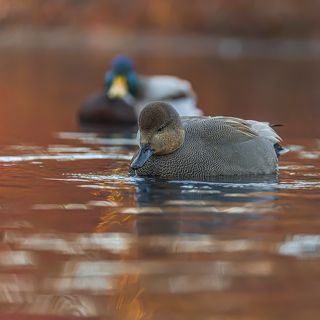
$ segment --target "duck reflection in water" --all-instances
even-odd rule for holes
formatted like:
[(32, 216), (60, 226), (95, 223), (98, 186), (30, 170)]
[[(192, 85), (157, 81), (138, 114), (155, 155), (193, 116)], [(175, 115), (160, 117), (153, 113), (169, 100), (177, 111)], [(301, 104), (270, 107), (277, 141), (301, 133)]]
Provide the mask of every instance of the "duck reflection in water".
[(275, 206), (276, 194), (274, 193), (277, 180), (277, 176), (260, 177), (260, 180), (247, 178), (231, 182), (220, 182), (172, 181), (150, 178), (135, 178), (136, 193), (135, 195), (137, 204), (136, 213), (138, 213), (136, 221), (136, 232), (139, 234), (169, 234), (190, 233), (205, 234), (212, 233), (214, 230), (226, 227), (235, 222), (246, 220), (253, 220), (266, 219), (262, 213), (271, 210)]

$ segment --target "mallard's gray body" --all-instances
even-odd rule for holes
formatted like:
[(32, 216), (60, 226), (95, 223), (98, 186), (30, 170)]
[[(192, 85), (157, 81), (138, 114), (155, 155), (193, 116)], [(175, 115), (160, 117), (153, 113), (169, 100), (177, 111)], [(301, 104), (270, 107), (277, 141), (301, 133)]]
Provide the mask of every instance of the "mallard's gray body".
[(206, 179), (217, 176), (259, 175), (270, 174), (275, 174), (278, 170), (278, 157), (274, 145), (278, 143), (281, 139), (267, 123), (228, 117), (181, 117), (182, 123), (185, 133), (184, 141), (180, 148), (169, 154), (163, 155), (152, 155), (141, 168), (134, 171), (138, 176), (155, 176), (168, 179), (172, 178), (183, 179)]

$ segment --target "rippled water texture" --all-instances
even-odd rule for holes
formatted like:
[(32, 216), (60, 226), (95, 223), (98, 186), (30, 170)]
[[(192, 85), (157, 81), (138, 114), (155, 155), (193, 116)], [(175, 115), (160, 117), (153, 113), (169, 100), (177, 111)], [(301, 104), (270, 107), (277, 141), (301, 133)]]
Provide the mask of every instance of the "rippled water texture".
[(285, 124), (279, 130), (291, 152), (282, 158), (279, 179), (229, 182), (163, 181), (127, 176), (129, 160), (135, 150), (135, 128), (79, 128), (75, 117), (78, 106), (87, 95), (99, 87), (109, 56), (104, 53), (36, 50), (17, 51), (1, 49), (0, 97), (1, 101), (0, 200), (0, 319), (7, 319), (68, 319), (79, 316), (95, 319), (207, 319), (320, 319), (320, 224), (319, 117), (320, 95), (320, 61), (223, 60), (197, 57), (135, 56), (138, 66), (143, 72), (174, 73), (192, 80), (206, 114), (232, 115)]

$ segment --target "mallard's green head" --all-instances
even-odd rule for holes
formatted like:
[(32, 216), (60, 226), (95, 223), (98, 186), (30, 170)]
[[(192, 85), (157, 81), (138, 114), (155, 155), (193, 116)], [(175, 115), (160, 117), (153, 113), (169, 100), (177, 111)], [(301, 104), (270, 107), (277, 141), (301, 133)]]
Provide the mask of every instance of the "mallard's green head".
[(105, 76), (105, 86), (106, 92), (108, 97), (112, 99), (124, 98), (125, 96), (130, 95), (136, 98), (138, 82), (136, 72), (135, 74), (133, 63), (131, 59), (123, 55), (119, 55), (112, 60), (111, 69)]

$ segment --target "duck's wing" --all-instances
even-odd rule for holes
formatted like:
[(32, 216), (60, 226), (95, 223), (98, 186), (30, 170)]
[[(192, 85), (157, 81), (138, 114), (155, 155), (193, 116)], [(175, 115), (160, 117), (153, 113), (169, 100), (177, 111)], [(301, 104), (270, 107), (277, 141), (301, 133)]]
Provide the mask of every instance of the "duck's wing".
[(158, 75), (156, 76), (139, 76), (139, 84), (143, 101), (144, 100), (168, 100), (177, 98), (190, 97), (196, 98), (190, 82), (181, 79), (177, 77), (166, 75)]
[(238, 143), (250, 140), (257, 137), (261, 137), (265, 138), (274, 144), (280, 143), (282, 138), (270, 127), (269, 123), (250, 120), (244, 120), (239, 118), (219, 116), (220, 117), (182, 117), (182, 120), (187, 130), (194, 130), (205, 139), (209, 140), (213, 143), (217, 144)]
[(141, 96), (139, 100), (139, 109), (143, 108), (146, 103), (152, 101), (165, 101), (173, 105), (174, 107), (181, 116), (198, 116), (202, 115), (202, 111), (197, 107), (197, 101), (196, 96), (191, 86), (190, 82), (181, 79), (177, 77), (165, 75), (160, 75), (156, 76), (139, 76), (139, 90)]

